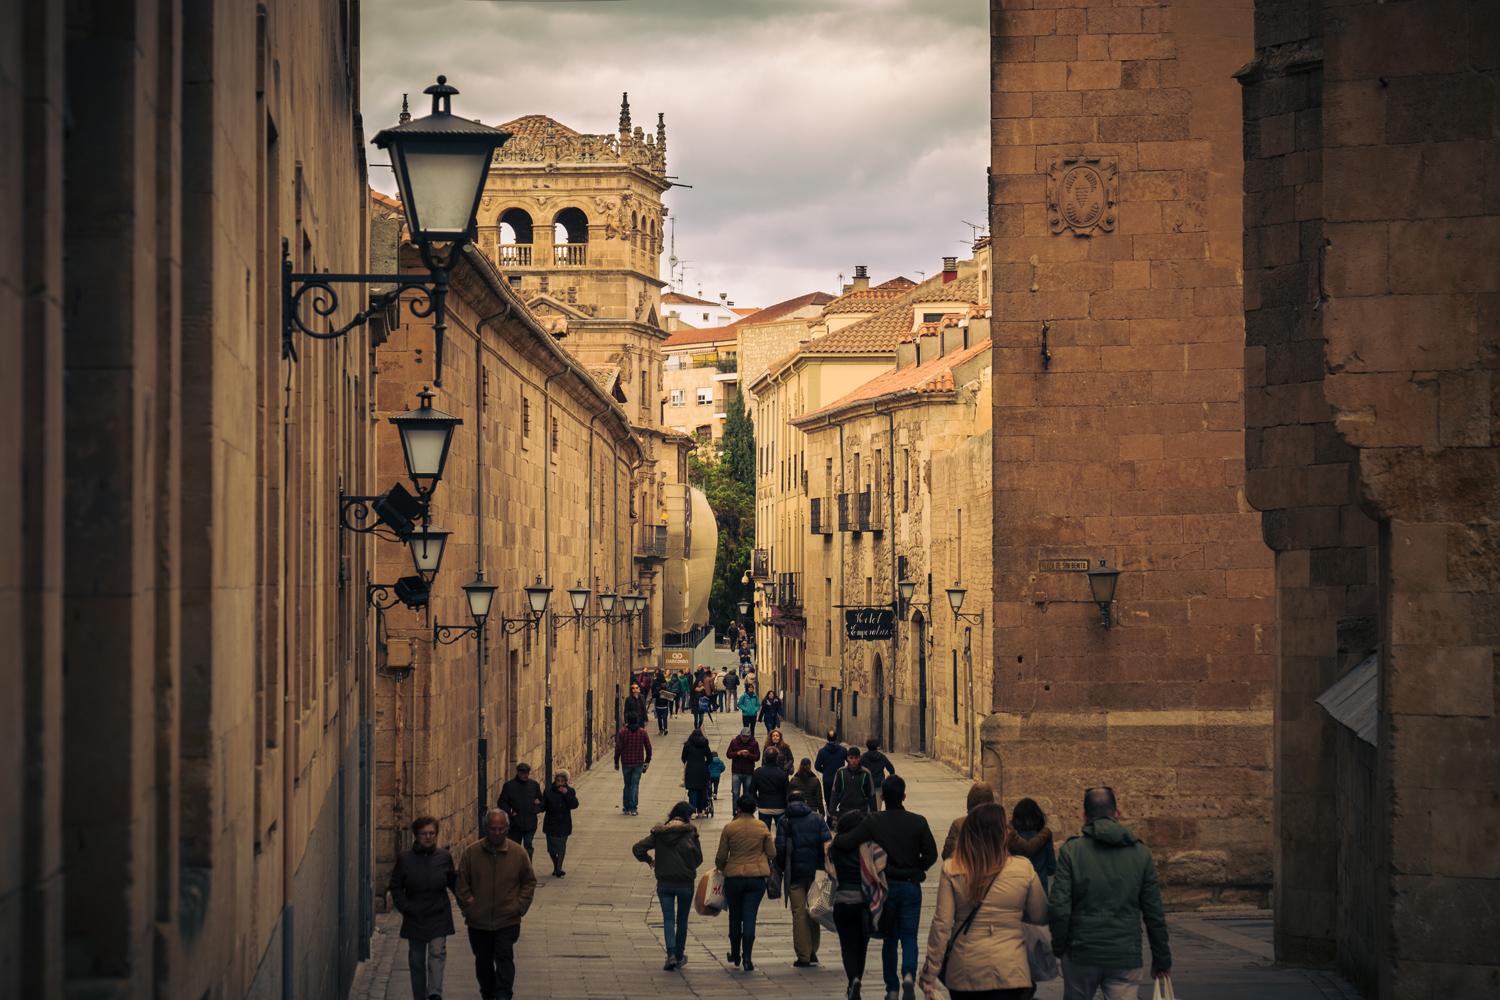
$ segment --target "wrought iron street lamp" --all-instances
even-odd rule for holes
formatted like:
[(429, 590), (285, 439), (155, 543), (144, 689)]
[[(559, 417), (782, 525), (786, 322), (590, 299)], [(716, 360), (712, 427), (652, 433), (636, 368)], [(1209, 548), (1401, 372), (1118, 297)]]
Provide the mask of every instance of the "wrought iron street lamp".
[(741, 599), (738, 603), (739, 616), (744, 617), (749, 614), (751, 605), (749, 601)]
[(411, 552), (414, 567), (418, 575), (430, 585), (438, 573), (450, 531), (445, 530), (425, 528), (411, 531), (406, 539)]
[(474, 581), (463, 586), (473, 625), (449, 625), (434, 623), (433, 630), (433, 639), (435, 643), (450, 644), (467, 633), (474, 633), (480, 635), (482, 643), (482, 633), (488, 617), (497, 586), (485, 582), (481, 570)]
[(1120, 570), (1114, 567), (1108, 567), (1105, 560), (1101, 559), (1097, 567), (1090, 568), (1087, 572), (1091, 594), (1101, 613), (1101, 623), (1105, 629), (1110, 629), (1112, 625), (1111, 605), (1114, 599)]
[[(377, 496), (356, 496), (340, 493), (340, 520), (344, 529), (371, 534), (384, 526), (393, 540), (404, 540), (419, 518), (426, 524), (429, 514), (431, 496), (443, 474), (454, 431), (464, 421), (432, 407), (433, 393), (426, 386), (418, 395), (418, 408), (388, 419), (399, 431), (408, 476), (416, 492), (415, 497), (398, 483), (384, 494)], [(373, 512), (376, 523), (366, 523)]]
[[(299, 332), (318, 340), (338, 339), (398, 302), (407, 292), (414, 293), (408, 304), (414, 317), (431, 317), (434, 333), (434, 384), (441, 387), (443, 344), (446, 322), (445, 301), (450, 273), (464, 246), (473, 238), (479, 202), (492, 154), (510, 138), (510, 134), (451, 113), (451, 98), (459, 92), (442, 76), (423, 92), (432, 97), (432, 114), (380, 131), (372, 141), (379, 148), (389, 151), (409, 231), (427, 269), (427, 274), (294, 273), (287, 239), (282, 239), (283, 296), (282, 357), (297, 360), (293, 334)], [(340, 327), (323, 323), (340, 308), (336, 285), (373, 283), (393, 286), (389, 291), (370, 297), (369, 305)], [(304, 300), (312, 316), (303, 319)]]
[(945, 590), (954, 615), (954, 621), (969, 621), (977, 624), (983, 622), (983, 612), (971, 613), (962, 613), (961, 608), (968, 590), (955, 581), (954, 585)]
[(533, 584), (524, 588), (527, 596), (528, 609), (522, 616), (515, 618), (504, 617), (500, 619), (502, 631), (507, 635), (512, 635), (524, 630), (535, 630), (539, 627), (548, 607), (552, 588), (543, 582), (539, 574)]

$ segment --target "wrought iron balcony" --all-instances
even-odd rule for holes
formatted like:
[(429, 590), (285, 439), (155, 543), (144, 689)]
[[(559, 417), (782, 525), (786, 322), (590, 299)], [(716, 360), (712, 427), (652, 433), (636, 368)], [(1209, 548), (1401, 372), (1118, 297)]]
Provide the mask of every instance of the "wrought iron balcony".
[(851, 498), (854, 495), (847, 493), (839, 493), (836, 498), (837, 502), (837, 527), (840, 532), (847, 532), (855, 529), (853, 516), (855, 504)]
[(776, 605), (784, 610), (799, 610), (802, 606), (801, 581), (802, 574), (798, 572), (788, 572), (777, 575), (776, 590)]
[(769, 579), (769, 554), (767, 549), (755, 549), (753, 553), (752, 566), (752, 576), (758, 579)]
[(882, 508), (883, 496), (868, 489), (858, 494), (855, 530), (879, 532), (883, 530)]
[(833, 531), (833, 506), (830, 498), (811, 498), (810, 503), (810, 530), (813, 535), (831, 535)]
[(646, 559), (665, 559), (667, 554), (667, 540), (668, 530), (666, 525), (642, 525), (640, 531), (639, 542), (636, 556)]

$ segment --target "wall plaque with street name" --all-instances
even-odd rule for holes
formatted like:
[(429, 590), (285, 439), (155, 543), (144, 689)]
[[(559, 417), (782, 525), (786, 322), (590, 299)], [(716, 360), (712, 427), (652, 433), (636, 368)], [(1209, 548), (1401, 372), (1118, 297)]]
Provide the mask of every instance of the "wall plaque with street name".
[(889, 608), (857, 608), (845, 610), (845, 621), (846, 639), (853, 641), (887, 641), (893, 639), (895, 634), (895, 611)]
[(1038, 567), (1038, 572), (1087, 572), (1091, 566), (1087, 559), (1051, 559), (1049, 560), (1039, 560)]

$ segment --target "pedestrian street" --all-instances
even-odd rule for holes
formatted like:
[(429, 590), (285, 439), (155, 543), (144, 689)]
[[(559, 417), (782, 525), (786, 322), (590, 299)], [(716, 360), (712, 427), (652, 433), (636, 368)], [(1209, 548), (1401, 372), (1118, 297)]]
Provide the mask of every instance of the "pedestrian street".
[[(648, 723), (655, 759), (641, 781), (639, 816), (621, 815), (621, 779), (607, 758), (574, 780), (579, 799), (562, 879), (552, 877), (540, 834), (536, 837), (538, 891), (516, 947), (517, 1000), (583, 1000), (587, 998), (719, 998), (844, 997), (844, 983), (836, 933), (823, 931), (818, 968), (794, 969), (790, 914), (782, 900), (763, 900), (758, 921), (755, 970), (749, 974), (728, 966), (726, 917), (690, 915), (686, 968), (663, 972), (662, 920), (651, 870), (633, 858), (630, 846), (663, 820), (673, 804), (684, 799), (679, 760), (683, 741), (691, 730), (691, 715), (673, 716), (668, 737), (657, 737), (654, 721)], [(1175, 982), (1181, 1000), (1357, 1000), (1357, 994), (1331, 974), (1272, 965), (1269, 911), (1235, 910), (1170, 915)], [(970, 781), (948, 768), (915, 755), (891, 753), (890, 758), (908, 783), (908, 808), (927, 817), (939, 846), (962, 807)], [(408, 1000), (410, 995), (405, 943), (398, 938), (399, 916), (388, 912), (379, 917), (370, 960), (361, 965), (352, 995), (359, 1000)], [(449, 938), (444, 995), (449, 1000), (479, 1000), (472, 956), (457, 905), (453, 909), (457, 933)], [(715, 817), (698, 821), (706, 871), (711, 868), (721, 829), (730, 819), (730, 775), (721, 780)], [(740, 726), (732, 712), (705, 724), (705, 733), (721, 754)], [(797, 759), (814, 756), (822, 741), (785, 722), (781, 727)], [(939, 871), (935, 865), (924, 885), (920, 941), (924, 950)], [(879, 998), (879, 939), (871, 943), (865, 996)], [(1036, 1000), (1061, 1000), (1061, 979), (1040, 985)], [(1076, 818), (1052, 817), (1060, 841), (1075, 830)], [(1129, 802), (1121, 802), (1127, 824)]]

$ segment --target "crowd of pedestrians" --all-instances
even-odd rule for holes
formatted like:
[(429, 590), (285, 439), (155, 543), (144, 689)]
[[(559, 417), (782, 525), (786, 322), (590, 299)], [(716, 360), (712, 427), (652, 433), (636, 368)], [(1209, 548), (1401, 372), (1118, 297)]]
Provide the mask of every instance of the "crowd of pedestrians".
[[(1120, 820), (1114, 792), (1106, 786), (1085, 791), (1081, 833), (1056, 848), (1047, 817), (1034, 799), (1022, 798), (1007, 813), (987, 783), (975, 782), (968, 791), (966, 813), (952, 822), (940, 852), (926, 818), (906, 808), (906, 782), (874, 738), (861, 747), (843, 745), (832, 731), (816, 754), (796, 762), (780, 728), (780, 698), (755, 696), (753, 681), (711, 677), (715, 702), (705, 675), (643, 676), (632, 684), (613, 754), (623, 778), (622, 814), (638, 815), (639, 783), (653, 757), (645, 710), (655, 710), (659, 736), (668, 731), (661, 716), (692, 709), (695, 725), (682, 747), (682, 783), (687, 793), (631, 850), (654, 874), (668, 971), (686, 965), (689, 914), (726, 914), (729, 965), (752, 972), (762, 900), (783, 898), (790, 916), (795, 968), (817, 967), (824, 928), (836, 932), (847, 1000), (865, 995), (869, 942), (880, 938), (880, 974), (884, 1000), (914, 1000), (919, 989), (931, 999), (943, 989), (955, 1000), (1030, 1000), (1040, 979), (1062, 972), (1065, 1000), (1123, 1000), (1139, 996), (1134, 971), (1142, 966), (1141, 927), (1145, 927), (1153, 976), (1166, 976), (1172, 968), (1167, 929), (1152, 854)], [(531, 860), (539, 816), (554, 877), (561, 879), (578, 798), (567, 772), (557, 771), (545, 791), (522, 761), (484, 820), (484, 836), (463, 850), (458, 864), (438, 843), (438, 820), (424, 816), (411, 825), (415, 843), (397, 859), (387, 887), (401, 916), (414, 1000), (442, 997), (447, 937), (454, 933), (450, 892), (463, 914), (484, 1000), (512, 1000), (516, 943), (537, 884)], [(727, 758), (733, 816), (721, 830), (708, 873), (697, 821), (712, 813)], [(719, 754), (699, 718), (727, 703), (740, 710), (742, 726)], [(925, 954), (918, 939), (924, 888), (935, 864), (939, 868)], [(754, 733), (757, 721), (768, 727), (763, 747)]]

